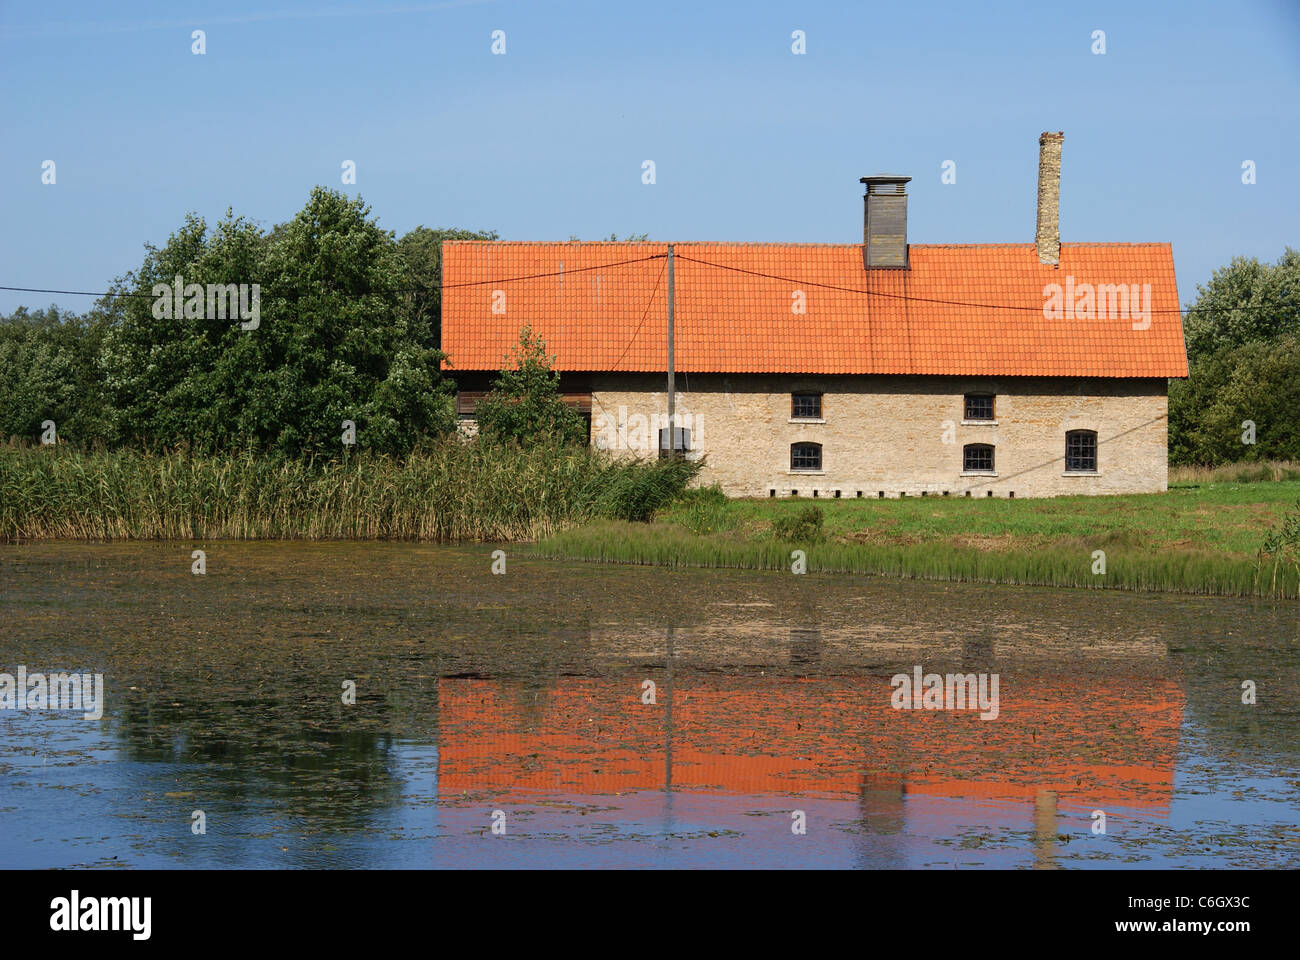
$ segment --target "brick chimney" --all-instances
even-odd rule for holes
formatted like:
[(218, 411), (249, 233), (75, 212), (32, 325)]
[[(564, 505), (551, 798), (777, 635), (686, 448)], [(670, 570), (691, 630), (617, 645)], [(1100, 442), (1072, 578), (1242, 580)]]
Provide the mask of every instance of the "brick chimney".
[(1041, 263), (1055, 266), (1059, 264), (1060, 254), (1059, 210), (1060, 192), (1060, 170), (1063, 133), (1042, 132), (1039, 141), (1040, 150), (1038, 180), (1036, 245), (1038, 256)]

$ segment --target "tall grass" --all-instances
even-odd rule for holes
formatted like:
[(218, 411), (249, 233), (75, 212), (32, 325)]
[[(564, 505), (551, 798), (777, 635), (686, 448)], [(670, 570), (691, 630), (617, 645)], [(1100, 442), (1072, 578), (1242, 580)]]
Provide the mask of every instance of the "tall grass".
[(439, 541), (507, 541), (536, 539), (590, 518), (644, 520), (681, 492), (699, 468), (685, 460), (635, 461), (577, 447), (495, 447), (447, 439), (402, 459), (355, 452), (334, 461), (284, 459), (251, 455), (201, 456), (185, 452), (147, 453), (134, 450), (83, 452), (63, 447), (0, 446), (0, 539), (381, 539)]
[(598, 522), (556, 533), (533, 548), (539, 556), (592, 561), (682, 567), (734, 568), (791, 571), (793, 548), (805, 551), (807, 570), (918, 579), (1139, 590), (1218, 595), (1294, 598), (1300, 596), (1300, 571), (1285, 569), (1272, 585), (1257, 578), (1255, 558), (1188, 550), (1108, 549), (1106, 574), (1093, 574), (1091, 549), (1066, 545), (1029, 547), (1000, 551), (965, 548), (944, 540), (905, 545), (831, 542), (797, 545), (776, 540), (744, 540), (725, 535), (697, 536), (675, 524), (632, 525), (613, 522)]
[(1169, 485), (1175, 485), (1226, 482), (1238, 483), (1249, 482), (1275, 482), (1300, 480), (1300, 462), (1288, 461), (1260, 461), (1228, 464), (1213, 467), (1192, 465), (1170, 466), (1168, 479)]

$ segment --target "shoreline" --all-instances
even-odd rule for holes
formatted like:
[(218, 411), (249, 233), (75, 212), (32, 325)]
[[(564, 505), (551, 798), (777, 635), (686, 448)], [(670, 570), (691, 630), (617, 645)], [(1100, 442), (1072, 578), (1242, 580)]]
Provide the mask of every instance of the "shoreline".
[(645, 524), (592, 521), (551, 534), (529, 547), (530, 555), (553, 559), (668, 567), (767, 570), (791, 574), (821, 572), (922, 580), (1099, 589), (1286, 600), (1300, 599), (1300, 565), (1294, 555), (1259, 557), (1263, 538), (1300, 504), (1300, 480), (1268, 483), (1210, 483), (1181, 486), (1165, 493), (1107, 497), (982, 500), (919, 498), (886, 501), (789, 499), (728, 500), (708, 491), (693, 491)]

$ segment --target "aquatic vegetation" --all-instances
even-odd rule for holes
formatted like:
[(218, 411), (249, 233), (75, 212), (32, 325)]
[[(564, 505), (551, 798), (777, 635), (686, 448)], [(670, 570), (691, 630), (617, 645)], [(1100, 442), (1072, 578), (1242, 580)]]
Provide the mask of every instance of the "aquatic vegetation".
[(589, 518), (643, 521), (682, 492), (699, 467), (689, 461), (618, 459), (586, 447), (486, 445), (449, 439), (425, 445), (406, 457), (350, 452), (338, 459), (296, 459), (250, 454), (217, 456), (178, 451), (151, 453), (129, 450), (83, 452), (63, 447), (0, 446), (0, 539), (383, 539), (437, 541), (506, 541), (535, 539)]
[(1270, 586), (1270, 590), (1276, 592), (1280, 572), (1292, 571), (1300, 578), (1300, 501), (1296, 501), (1297, 510), (1284, 515), (1280, 523), (1269, 531), (1262, 542), (1257, 559), (1257, 580), (1267, 558), (1272, 559)]

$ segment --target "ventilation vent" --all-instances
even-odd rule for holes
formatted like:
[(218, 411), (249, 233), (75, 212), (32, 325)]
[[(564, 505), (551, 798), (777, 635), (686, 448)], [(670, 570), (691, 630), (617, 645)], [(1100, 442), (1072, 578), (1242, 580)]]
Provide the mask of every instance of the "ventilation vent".
[(864, 219), (864, 263), (867, 269), (882, 268), (908, 268), (907, 221), (907, 198), (905, 186), (911, 177), (877, 176), (861, 178), (860, 182), (866, 184)]

